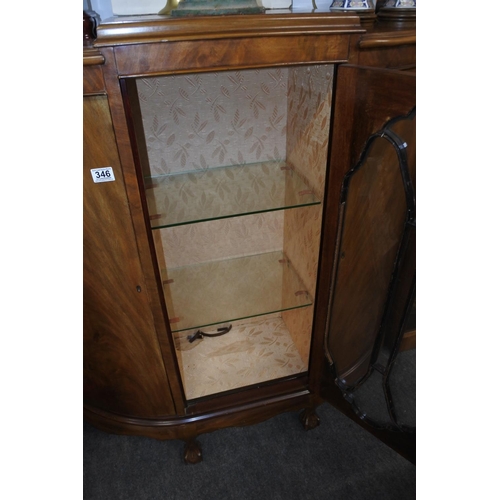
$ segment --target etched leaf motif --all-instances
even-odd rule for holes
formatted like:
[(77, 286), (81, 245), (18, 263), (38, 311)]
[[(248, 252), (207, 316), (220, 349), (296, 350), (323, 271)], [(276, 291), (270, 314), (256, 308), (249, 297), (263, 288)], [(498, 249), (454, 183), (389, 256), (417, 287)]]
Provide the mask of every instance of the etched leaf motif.
[(244, 136), (245, 138), (246, 139), (247, 139), (252, 136), (253, 132), (253, 127), (250, 127), (246, 132)]
[(166, 128), (168, 127), (168, 123), (163, 124), (159, 129), (158, 128), (157, 135), (161, 135)]
[(171, 134), (168, 138), (166, 142), (167, 146), (171, 146), (175, 141), (175, 134)]
[(176, 109), (173, 112), (173, 119), (175, 124), (178, 125), (179, 125), (180, 121), (179, 119), (179, 115), (183, 116), (183, 113)]
[(203, 169), (209, 168), (208, 167), (208, 165), (203, 155), (200, 155), (200, 164)]
[(215, 131), (211, 131), (207, 136), (206, 141), (207, 144), (211, 143), (213, 140), (215, 136)]

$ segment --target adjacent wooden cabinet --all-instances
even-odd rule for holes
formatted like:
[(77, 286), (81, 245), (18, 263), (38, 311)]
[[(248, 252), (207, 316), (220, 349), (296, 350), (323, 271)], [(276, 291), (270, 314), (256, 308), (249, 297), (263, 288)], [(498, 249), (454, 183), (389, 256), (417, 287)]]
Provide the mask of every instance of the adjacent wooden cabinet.
[(196, 436), (225, 426), (253, 424), (284, 411), (301, 410), (306, 429), (320, 423), (313, 410), (342, 384), (356, 384), (367, 372), (386, 324), (397, 331), (408, 306), (405, 298), (399, 307), (391, 297), (397, 287), (399, 296), (410, 297), (415, 265), (405, 257), (414, 241), (407, 231), (414, 222), (415, 29), (368, 31), (356, 15), (327, 13), (269, 14), (175, 18), (156, 16), (116, 19), (89, 31), (83, 49), (84, 123), (84, 415), (94, 426), (112, 432), (186, 441), (185, 461), (193, 463), (202, 459)]

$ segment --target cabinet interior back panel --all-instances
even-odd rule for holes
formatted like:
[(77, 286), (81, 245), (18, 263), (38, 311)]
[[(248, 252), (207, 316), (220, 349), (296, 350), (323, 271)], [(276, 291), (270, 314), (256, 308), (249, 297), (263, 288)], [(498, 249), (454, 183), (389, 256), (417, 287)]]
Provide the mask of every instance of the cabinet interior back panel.
[(178, 267), (239, 257), (283, 250), (283, 234), (284, 212), (280, 211), (209, 221), (198, 224), (192, 224), (162, 229), (153, 231), (156, 248), (162, 250), (157, 252), (159, 260), (160, 268)]
[[(274, 160), (283, 162), (305, 181), (318, 200), (323, 200), (324, 196), (332, 98), (333, 64), (205, 73), (137, 79), (137, 90), (141, 112), (148, 161), (143, 167), (144, 175), (154, 177)], [(281, 312), (277, 317), (264, 316), (233, 323), (231, 334), (205, 340), (191, 350), (177, 352), (187, 398), (191, 399), (307, 371), (314, 307)], [(282, 250), (312, 297), (315, 292), (323, 205), (259, 213), (153, 230), (160, 268), (168, 275), (168, 269)]]
[[(207, 338), (190, 350), (176, 350), (187, 400), (192, 399), (293, 375), (307, 370), (307, 365), (302, 359), (287, 329), (279, 315), (270, 315), (264, 317), (234, 322), (231, 333), (214, 339)], [(180, 331), (177, 335), (186, 334)]]
[(138, 94), (140, 103), (151, 172), (152, 176), (171, 174), (216, 167), (283, 159), (286, 154), (288, 68), (267, 69), (181, 75), (142, 79), (137, 81)]

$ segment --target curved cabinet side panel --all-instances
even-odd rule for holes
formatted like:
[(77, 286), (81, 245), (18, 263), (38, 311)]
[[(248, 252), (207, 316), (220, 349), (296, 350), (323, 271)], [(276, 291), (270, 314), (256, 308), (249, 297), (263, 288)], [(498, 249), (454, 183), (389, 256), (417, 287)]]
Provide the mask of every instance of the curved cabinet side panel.
[[(109, 108), (106, 96), (84, 97), (83, 111), (84, 125), (83, 160), (84, 218), (83, 222), (84, 256), (84, 403), (117, 414), (139, 417), (151, 417), (176, 414), (157, 338), (135, 241), (135, 237), (126, 196)], [(90, 169), (112, 166), (116, 180), (111, 182), (94, 183)]]

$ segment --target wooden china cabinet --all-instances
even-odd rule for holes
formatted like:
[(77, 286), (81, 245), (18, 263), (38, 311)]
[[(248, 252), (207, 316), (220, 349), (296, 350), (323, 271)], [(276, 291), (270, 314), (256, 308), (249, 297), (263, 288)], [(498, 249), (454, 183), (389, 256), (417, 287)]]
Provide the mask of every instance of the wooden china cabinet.
[(341, 385), (353, 385), (364, 377), (381, 338), (381, 327), (399, 333), (414, 283), (415, 95), (415, 25), (363, 24), (355, 13), (276, 13), (196, 17), (145, 16), (115, 19), (98, 25), (84, 14), (83, 86), (84, 94), (84, 417), (103, 431), (186, 441), (185, 460), (192, 464), (202, 459), (196, 436), (224, 427), (253, 424), (285, 411), (301, 410), (301, 421), (307, 430), (319, 424), (314, 408), (325, 401), (337, 401)]

